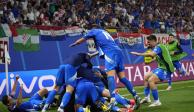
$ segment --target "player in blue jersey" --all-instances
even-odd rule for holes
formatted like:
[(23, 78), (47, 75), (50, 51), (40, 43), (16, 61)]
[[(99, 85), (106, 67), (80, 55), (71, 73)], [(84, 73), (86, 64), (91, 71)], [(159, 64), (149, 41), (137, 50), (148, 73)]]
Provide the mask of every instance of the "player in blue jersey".
[[(133, 87), (133, 86), (129, 80), (125, 77), (124, 67), (123, 56), (121, 50), (115, 42), (114, 40), (109, 33), (102, 29), (94, 28), (90, 30), (89, 30), (85, 36), (79, 39), (70, 45), (70, 47), (77, 45), (81, 43), (82, 43), (88, 39), (92, 38), (94, 41), (99, 53), (99, 55), (104, 57), (105, 61), (105, 67), (108, 77), (108, 88), (111, 94), (111, 102), (114, 102), (115, 98), (113, 97), (115, 97), (114, 92), (115, 94), (115, 81), (114, 76), (117, 75), (122, 83), (126, 86), (129, 92), (133, 95), (136, 100), (137, 104), (140, 100), (140, 99)], [(139, 105), (138, 106), (139, 108)]]
[(16, 87), (18, 83), (19, 76), (16, 76), (16, 78), (14, 82), (13, 87), (11, 91), (10, 95), (7, 95), (3, 96), (2, 100), (3, 104), (7, 106), (8, 110), (10, 110), (10, 112), (13, 108), (13, 106), (15, 106), (18, 101), (18, 99), (15, 99), (16, 89)]
[(149, 97), (150, 91), (151, 88), (153, 99), (154, 97), (154, 102), (150, 105), (148, 106), (151, 107), (156, 106), (160, 106), (161, 104), (160, 100), (159, 99), (157, 88), (156, 84), (159, 82), (167, 79), (167, 77), (171, 76), (171, 73), (174, 72), (174, 67), (168, 50), (165, 45), (157, 43), (157, 39), (155, 35), (151, 35), (147, 37), (148, 42), (148, 46), (152, 48), (153, 48), (153, 50), (149, 52), (142, 53), (134, 52), (130, 52), (133, 54), (143, 56), (147, 56), (156, 57), (156, 60), (158, 64), (158, 68), (155, 69), (148, 73), (144, 76), (144, 84), (145, 86), (144, 91), (145, 97), (146, 98), (142, 99), (141, 103), (147, 102), (151, 102), (150, 101)]
[(42, 108), (42, 112), (45, 112), (48, 108), (50, 103), (54, 101), (54, 97), (59, 89), (59, 88), (65, 84), (66, 84), (66, 92), (62, 100), (62, 102), (66, 102), (65, 103), (61, 103), (60, 108), (59, 106), (58, 111), (63, 111), (63, 109), (68, 103), (71, 97), (72, 92), (73, 92), (76, 85), (77, 71), (77, 67), (78, 69), (80, 65), (86, 63), (87, 65), (87, 66), (91, 67), (92, 65), (90, 61), (90, 58), (93, 56), (86, 53), (78, 53), (74, 55), (73, 55), (67, 59), (66, 59), (64, 64), (62, 65), (60, 65), (57, 75), (56, 80), (56, 84), (54, 88), (49, 94), (43, 109)]
[(44, 88), (40, 90), (36, 93), (27, 101), (23, 102), (22, 99), (23, 99), (22, 96), (22, 92), (23, 88), (21, 84), (18, 97), (15, 101), (15, 98), (11, 97), (12, 96), (15, 95), (15, 90), (17, 82), (17, 81), (19, 78), (19, 76), (16, 76), (16, 78), (12, 91), (11, 96), (10, 96), (5, 95), (2, 100), (3, 104), (7, 106), (9, 110), (9, 111), (16, 112), (23, 112), (38, 111), (42, 109), (43, 105), (45, 102), (46, 101), (42, 98), (48, 93), (48, 90)]
[[(76, 112), (84, 112), (84, 110), (83, 106), (86, 104), (87, 100), (91, 100), (90, 101), (91, 104), (89, 105), (95, 104), (93, 105), (99, 106), (100, 103), (98, 102), (102, 102), (100, 100), (101, 97), (98, 92), (96, 88), (96, 85), (92, 82), (85, 78), (82, 78), (78, 79), (78, 80), (75, 93), (75, 102)], [(108, 111), (108, 108), (107, 109)]]

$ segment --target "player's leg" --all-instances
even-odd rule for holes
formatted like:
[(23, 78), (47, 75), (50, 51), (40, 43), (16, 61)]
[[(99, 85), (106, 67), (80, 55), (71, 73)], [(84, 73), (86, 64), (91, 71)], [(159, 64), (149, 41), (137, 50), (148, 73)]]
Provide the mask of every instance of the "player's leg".
[(145, 76), (144, 74), (144, 93), (145, 97), (142, 99), (140, 103), (142, 104), (143, 103), (150, 103), (151, 102), (150, 97), (150, 87), (148, 81), (149, 77), (153, 74), (152, 72), (148, 72)]
[(48, 90), (45, 88), (44, 88), (40, 90), (32, 96), (29, 100), (33, 106), (33, 109), (37, 110), (41, 110), (44, 105), (45, 101), (44, 99), (43, 101), (43, 97), (47, 94), (48, 94)]
[(114, 97), (114, 92), (116, 87), (115, 83), (115, 79), (114, 76), (116, 75), (116, 71), (115, 70), (111, 70), (107, 72), (108, 78), (107, 76), (108, 82), (108, 88), (111, 94), (110, 93), (111, 97)]
[(171, 90), (172, 88), (172, 77), (170, 75), (168, 78), (168, 88), (167, 86), (166, 90)]
[(183, 68), (181, 65), (182, 64), (178, 61), (173, 61), (173, 64), (176, 69), (177, 71), (178, 69), (178, 73), (182, 75), (187, 75), (187, 73)]
[(122, 105), (127, 108), (128, 108), (132, 107), (130, 105), (130, 101), (127, 99), (116, 93), (115, 96), (116, 102)]
[(45, 104), (42, 110), (42, 112), (46, 112), (46, 110), (48, 110), (50, 104), (54, 101), (55, 95), (56, 95), (58, 90), (59, 90), (60, 87), (56, 85), (55, 85), (53, 90), (49, 92), (47, 98), (45, 100)]
[(42, 110), (42, 112), (46, 112), (44, 111), (48, 110), (49, 105), (54, 101), (55, 96), (59, 90), (60, 86), (61, 86), (65, 83), (64, 78), (65, 80), (64, 76), (65, 78), (65, 71), (66, 65), (60, 65), (59, 69), (57, 73), (56, 80), (56, 85), (55, 85), (53, 90), (49, 92), (48, 96), (45, 102), (45, 104)]
[(125, 75), (124, 71), (121, 72), (120, 73), (119, 71), (118, 76), (120, 80), (125, 86), (128, 90), (133, 96), (135, 98), (136, 104), (134, 107), (135, 110), (139, 108), (140, 107), (140, 103), (141, 99), (140, 98), (137, 94), (131, 82), (128, 80), (127, 79), (125, 76)]
[(77, 76), (76, 69), (71, 65), (67, 65), (65, 66), (64, 75), (65, 73), (64, 80), (64, 84), (66, 84), (66, 91), (62, 99), (62, 101), (58, 109), (59, 112), (63, 112), (64, 107), (66, 107), (69, 102), (71, 98), (71, 96), (73, 92), (75, 87), (76, 87), (77, 79), (76, 80)]
[(160, 68), (156, 68), (156, 69), (152, 71), (154, 73), (149, 77), (148, 81), (150, 88), (152, 92), (152, 95), (154, 99), (154, 102), (150, 105), (148, 106), (151, 107), (156, 106), (160, 106), (161, 104), (161, 102), (159, 100), (158, 92), (156, 84), (157, 83), (161, 81), (166, 80), (166, 75), (167, 77), (169, 73), (167, 73), (169, 72), (165, 70)]
[(74, 90), (74, 86), (68, 85), (66, 87), (66, 91), (64, 95), (63, 96), (61, 103), (58, 109), (58, 112), (63, 112), (63, 110), (67, 105), (69, 102), (71, 98), (71, 96)]
[(158, 75), (157, 77), (154, 73), (148, 80), (150, 88), (152, 92), (152, 95), (154, 99), (154, 101), (150, 106), (149, 104), (150, 107), (154, 106), (158, 106), (162, 104), (161, 103), (159, 100), (158, 92), (157, 88), (156, 83), (160, 82), (160, 79), (158, 77)]
[(131, 82), (125, 77), (125, 75), (124, 71), (120, 72), (119, 72), (118, 76), (120, 81), (123, 83), (128, 90), (133, 96), (134, 97), (138, 96), (137, 95), (136, 91), (135, 91), (133, 86)]
[[(117, 93), (115, 93), (115, 98), (116, 102), (126, 107), (130, 107), (130, 105), (127, 99), (126, 99)], [(110, 98), (110, 93), (107, 89), (103, 89), (102, 94), (103, 98), (104, 97)]]
[(84, 106), (88, 97), (89, 99), (89, 94), (87, 93), (92, 92), (93, 92), (92, 88), (91, 88), (87, 85), (90, 83), (80, 82), (79, 82), (76, 88), (75, 95), (75, 108), (76, 112), (84, 112), (84, 109), (83, 104)]

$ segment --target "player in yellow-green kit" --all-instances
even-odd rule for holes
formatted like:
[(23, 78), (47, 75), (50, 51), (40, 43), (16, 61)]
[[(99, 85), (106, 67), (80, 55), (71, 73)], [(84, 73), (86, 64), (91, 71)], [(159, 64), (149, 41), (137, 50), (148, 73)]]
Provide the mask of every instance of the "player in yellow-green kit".
[[(179, 74), (186, 75), (186, 71), (182, 68), (180, 61), (180, 60), (186, 56), (188, 55), (184, 52), (183, 51), (183, 50), (180, 45), (178, 41), (175, 37), (175, 34), (170, 34), (169, 36), (169, 40), (167, 44), (166, 43), (167, 48), (169, 51), (174, 67), (175, 67)], [(172, 86), (171, 87), (172, 83), (171, 75), (168, 80), (168, 86), (167, 90), (171, 90)]]

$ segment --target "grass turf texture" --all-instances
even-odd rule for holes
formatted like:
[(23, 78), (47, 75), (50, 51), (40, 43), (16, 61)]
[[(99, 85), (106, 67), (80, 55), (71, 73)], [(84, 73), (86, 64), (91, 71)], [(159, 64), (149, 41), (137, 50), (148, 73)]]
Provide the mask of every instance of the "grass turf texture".
[[(160, 101), (162, 102), (162, 106), (158, 107), (153, 107), (151, 108), (147, 106), (150, 104), (144, 104), (137, 110), (134, 112), (194, 112), (194, 80), (189, 81), (175, 82), (174, 82), (172, 86), (172, 90), (170, 91), (166, 91), (167, 84), (160, 84), (158, 85)], [(133, 98), (132, 97), (128, 92), (126, 88), (121, 88), (120, 87), (119, 92), (122, 96), (129, 98)], [(137, 86), (139, 87), (135, 87), (135, 88), (139, 95), (143, 98), (143, 86)], [(0, 104), (0, 112), (8, 112), (1, 102)], [(57, 108), (52, 108), (52, 109), (47, 112), (56, 112)], [(25, 100), (27, 100), (26, 98)]]

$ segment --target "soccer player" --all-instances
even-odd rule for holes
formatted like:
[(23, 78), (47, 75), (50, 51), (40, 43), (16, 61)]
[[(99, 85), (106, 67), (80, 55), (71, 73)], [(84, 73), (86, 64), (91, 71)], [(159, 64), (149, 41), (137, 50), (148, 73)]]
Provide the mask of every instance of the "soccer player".
[(88, 67), (92, 67), (92, 65), (90, 61), (90, 58), (93, 56), (86, 53), (78, 53), (74, 55), (65, 60), (65, 64), (61, 65), (60, 66), (57, 75), (56, 80), (56, 84), (54, 88), (50, 93), (49, 91), (48, 97), (45, 104), (43, 110), (42, 108), (42, 112), (44, 112), (48, 109), (49, 105), (50, 104), (52, 103), (57, 92), (61, 86), (66, 85), (66, 92), (63, 98), (62, 97), (62, 102), (64, 102), (65, 103), (61, 103), (60, 108), (59, 106), (58, 111), (62, 111), (63, 112), (63, 108), (67, 105), (71, 97), (72, 92), (73, 92), (76, 85), (77, 75), (77, 67), (78, 69), (80, 65), (86, 63)]
[[(7, 95), (3, 96), (2, 100), (3, 104), (7, 106), (9, 108), (7, 109), (11, 111), (13, 107), (11, 107), (15, 105), (13, 104), (17, 104), (15, 103), (19, 101), (18, 100), (17, 98), (15, 102), (16, 87), (18, 83), (19, 76), (16, 76), (16, 78), (14, 82), (13, 87), (11, 91), (10, 95)], [(8, 100), (9, 98), (9, 102)]]
[[(102, 95), (104, 97), (110, 98), (110, 92), (106, 89), (108, 86), (107, 76), (106, 72), (98, 68), (90, 68), (82, 66), (80, 66), (80, 67), (77, 71), (78, 78), (79, 77), (83, 77), (93, 82), (95, 85), (97, 89), (101, 96)], [(116, 102), (124, 106), (129, 109), (130, 107), (131, 109), (130, 101), (127, 99), (121, 96), (117, 93), (115, 93), (115, 96)], [(134, 108), (135, 110), (137, 107), (135, 103)]]
[[(99, 55), (104, 57), (105, 61), (105, 67), (108, 77), (108, 88), (111, 94), (111, 102), (114, 102), (115, 100), (115, 88), (116, 88), (114, 76), (117, 75), (122, 83), (126, 86), (128, 90), (133, 96), (136, 100), (137, 104), (140, 100), (140, 99), (133, 87), (133, 86), (129, 80), (125, 77), (124, 67), (123, 56), (121, 50), (114, 40), (108, 32), (102, 29), (94, 28), (90, 29), (87, 34), (70, 45), (70, 47), (77, 45), (82, 43), (88, 39), (93, 38), (94, 41), (99, 53)], [(138, 106), (139, 108), (139, 105)]]
[(157, 43), (157, 39), (155, 35), (151, 35), (147, 37), (148, 42), (148, 46), (153, 48), (153, 50), (151, 52), (145, 53), (131, 52), (131, 54), (142, 56), (147, 56), (156, 57), (156, 60), (158, 64), (158, 67), (145, 75), (144, 78), (144, 86), (145, 86), (144, 90), (145, 98), (141, 100), (141, 103), (147, 102), (151, 102), (150, 101), (149, 97), (150, 91), (151, 88), (153, 99), (154, 97), (154, 101), (153, 103), (149, 105), (149, 107), (160, 106), (161, 104), (160, 100), (159, 99), (157, 88), (156, 84), (159, 82), (164, 80), (171, 75), (174, 71), (174, 67), (168, 50), (164, 44), (159, 44)]
[(9, 111), (18, 112), (22, 112), (37, 111), (41, 110), (45, 101), (43, 98), (48, 92), (48, 90), (44, 88), (40, 90), (31, 97), (28, 101), (22, 102), (22, 92), (23, 88), (21, 84), (18, 97), (15, 102), (15, 98), (13, 98), (13, 95), (15, 95), (15, 91), (17, 82), (19, 78), (19, 76), (16, 76), (16, 78), (13, 89), (12, 88), (12, 92), (10, 96), (4, 95), (6, 96), (3, 96), (2, 100), (3, 104), (7, 106), (9, 110)]
[[(166, 45), (168, 49), (171, 56), (171, 58), (173, 62), (174, 67), (175, 67), (179, 74), (186, 75), (186, 71), (182, 68), (181, 63), (179, 61), (186, 56), (188, 55), (184, 52), (183, 51), (183, 50), (180, 45), (180, 44), (177, 40), (176, 38), (175, 40), (175, 36), (174, 34), (170, 34), (169, 36), (169, 40), (167, 44)], [(171, 87), (172, 83), (171, 75), (168, 80), (168, 86), (167, 90), (171, 90), (172, 86)]]
[[(86, 103), (87, 100), (91, 100), (91, 102), (92, 104), (90, 105), (95, 104), (97, 107), (99, 104), (100, 100), (100, 96), (98, 92), (94, 83), (90, 81), (85, 78), (81, 78), (77, 80), (78, 82), (76, 87), (75, 96), (75, 102), (76, 112), (84, 112), (84, 108), (83, 107)], [(108, 111), (108, 108), (107, 109)]]

